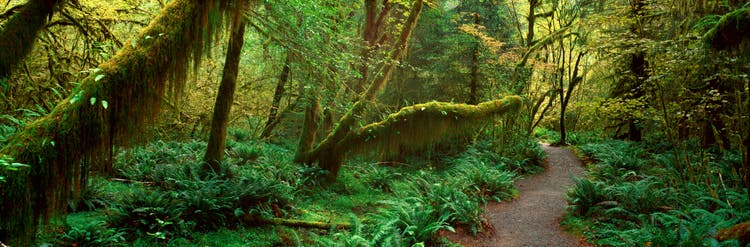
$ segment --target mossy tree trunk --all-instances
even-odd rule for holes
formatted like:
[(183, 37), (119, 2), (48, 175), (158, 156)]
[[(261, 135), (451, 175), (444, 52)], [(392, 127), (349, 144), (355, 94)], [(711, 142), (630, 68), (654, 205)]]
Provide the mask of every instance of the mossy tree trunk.
[(29, 124), (0, 149), (0, 154), (12, 158), (15, 162), (29, 164), (28, 168), (17, 171), (0, 171), (0, 175), (7, 177), (7, 182), (0, 184), (0, 241), (16, 246), (24, 246), (34, 242), (37, 226), (41, 220), (47, 221), (51, 216), (58, 215), (67, 207), (67, 202), (75, 196), (70, 192), (85, 185), (90, 164), (97, 164), (114, 145), (126, 145), (132, 143), (137, 132), (156, 118), (164, 97), (170, 92), (179, 92), (185, 81), (191, 63), (197, 67), (205, 46), (210, 43), (227, 7), (226, 2), (215, 0), (194, 1), (190, 0), (172, 0), (161, 12), (135, 39), (134, 45), (127, 45), (112, 58), (93, 71), (68, 98), (59, 103), (51, 113)]
[[(235, 13), (232, 19), (231, 33), (224, 65), (222, 78), (214, 107), (209, 138), (204, 159), (205, 163), (202, 170), (206, 171), (211, 170), (217, 173), (221, 171), (221, 163), (225, 148), (228, 121), (234, 97), (239, 67), (244, 41), (245, 27), (244, 16), (239, 13)], [(235, 4), (237, 9), (244, 9), (244, 0), (238, 0)]]
[(29, 0), (20, 10), (11, 17), (0, 32), (0, 79), (7, 78), (11, 75), (13, 68), (16, 66), (26, 57), (33, 47), (38, 33), (44, 26), (52, 15), (56, 6), (63, 2), (63, 0)]

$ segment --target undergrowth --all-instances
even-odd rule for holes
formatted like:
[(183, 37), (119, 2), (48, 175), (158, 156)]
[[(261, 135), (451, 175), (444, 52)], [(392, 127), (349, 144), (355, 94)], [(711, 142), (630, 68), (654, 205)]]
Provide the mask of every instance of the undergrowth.
[(582, 234), (592, 243), (603, 246), (741, 246), (737, 240), (718, 241), (717, 234), (720, 230), (750, 220), (750, 203), (737, 175), (731, 171), (738, 161), (736, 155), (730, 152), (716, 152), (716, 150), (688, 151), (702, 149), (689, 142), (681, 144), (686, 149), (678, 149), (655, 140), (638, 143), (614, 140), (604, 140), (578, 146), (579, 154), (593, 163), (588, 164), (589, 170), (585, 178), (575, 178), (575, 184), (568, 192), (569, 211), (563, 224)]
[[(72, 214), (63, 222), (40, 233), (40, 244), (90, 246), (216, 246), (220, 243), (230, 246), (246, 246), (260, 243), (264, 246), (448, 246), (452, 244), (439, 233), (461, 227), (476, 235), (490, 225), (483, 215), (483, 203), (512, 199), (518, 193), (512, 183), (519, 175), (538, 171), (544, 154), (538, 144), (530, 143), (519, 145), (521, 159), (501, 156), (491, 150), (489, 141), (479, 141), (455, 154), (429, 158), (409, 157), (407, 162), (374, 162), (365, 158), (352, 159), (334, 184), (322, 186), (315, 177), (323, 175), (320, 169), (291, 162), (293, 153), (287, 147), (258, 141), (238, 130), (230, 131), (223, 174), (199, 175), (205, 143), (198, 141), (171, 142), (157, 141), (117, 154), (113, 162), (114, 174), (111, 178), (96, 176), (91, 179), (89, 186), (78, 199), (69, 203)], [(278, 226), (269, 227), (265, 220), (275, 217), (325, 223), (349, 223), (350, 229), (311, 230)]]

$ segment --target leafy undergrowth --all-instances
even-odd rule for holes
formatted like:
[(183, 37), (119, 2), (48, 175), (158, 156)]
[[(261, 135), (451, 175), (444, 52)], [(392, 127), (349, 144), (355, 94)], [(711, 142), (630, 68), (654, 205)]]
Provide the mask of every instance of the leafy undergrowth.
[(648, 141), (640, 143), (612, 140), (606, 140), (578, 146), (579, 154), (593, 161), (588, 167), (587, 177), (575, 179), (575, 186), (568, 191), (569, 210), (563, 225), (581, 233), (592, 243), (603, 246), (741, 246), (737, 240), (717, 241), (717, 233), (723, 229), (750, 220), (750, 202), (739, 178), (733, 169), (740, 159), (736, 153), (712, 149), (703, 150), (693, 142), (686, 142), (676, 147), (657, 141)]
[[(519, 172), (538, 170), (532, 160), (540, 160), (543, 153), (538, 145), (527, 145), (533, 156), (517, 161), (502, 157), (484, 148), (488, 144), (481, 142), (470, 146), (457, 154), (426, 158), (409, 158), (408, 162), (375, 162), (364, 159), (355, 159), (343, 169), (337, 181), (325, 186), (320, 185), (315, 178), (324, 174), (320, 170), (291, 162), (293, 151), (283, 146), (255, 141), (236, 131), (231, 133), (223, 170), (208, 176), (200, 174), (200, 161), (206, 144), (202, 142), (156, 142), (119, 154), (114, 162), (115, 174), (108, 178), (98, 176), (91, 179), (91, 185), (78, 201), (70, 203), (71, 213), (64, 222), (54, 224), (39, 233), (41, 245), (64, 246), (356, 246), (419, 246), (450, 245), (448, 241), (437, 236), (439, 231), (453, 231), (454, 227), (461, 227), (476, 233), (488, 225), (482, 214), (484, 202), (506, 200), (518, 195), (512, 184)], [(323, 229), (303, 228), (273, 224), (270, 220), (281, 218), (317, 223)]]

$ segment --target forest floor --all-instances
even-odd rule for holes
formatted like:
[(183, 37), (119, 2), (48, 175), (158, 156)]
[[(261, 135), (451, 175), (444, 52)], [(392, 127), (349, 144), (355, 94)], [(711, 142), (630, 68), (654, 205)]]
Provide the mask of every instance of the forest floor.
[(480, 246), (484, 247), (497, 246), (557, 246), (561, 247), (588, 246), (584, 241), (561, 229), (560, 222), (566, 205), (565, 192), (573, 183), (572, 177), (581, 175), (584, 170), (583, 165), (570, 150), (543, 144), (543, 148), (547, 154), (547, 166), (544, 172), (516, 181), (516, 186), (520, 192), (520, 196), (511, 201), (498, 203), (493, 202), (486, 205), (485, 215), (495, 229), (488, 229), (486, 233), (480, 233), (475, 237), (464, 231), (457, 229), (457, 233), (451, 233), (447, 236), (452, 242), (467, 246)]

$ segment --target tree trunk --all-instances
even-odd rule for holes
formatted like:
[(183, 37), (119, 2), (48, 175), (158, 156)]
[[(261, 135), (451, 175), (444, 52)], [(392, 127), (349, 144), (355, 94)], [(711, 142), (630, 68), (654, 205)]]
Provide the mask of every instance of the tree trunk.
[[(235, 91), (241, 53), (244, 42), (245, 27), (244, 16), (238, 14), (234, 14), (232, 22), (232, 29), (224, 66), (222, 78), (217, 97), (215, 103), (209, 138), (204, 159), (206, 163), (203, 167), (203, 171), (212, 170), (217, 173), (222, 170), (220, 165), (223, 158), (226, 140), (227, 126)], [(239, 9), (244, 8), (243, 0), (236, 1)]]
[(55, 6), (59, 5), (64, 0), (29, 0), (18, 13), (14, 14), (4, 25), (2, 30), (0, 30), (0, 60), (0, 79), (9, 78), (14, 67), (18, 65), (26, 57), (33, 47), (38, 33), (52, 16)]
[(289, 80), (291, 72), (291, 54), (287, 54), (287, 56), (275, 90), (271, 108), (270, 109), (268, 118), (260, 137), (263, 138), (269, 137), (275, 125), (274, 122), (279, 109), (281, 100), (285, 91), (285, 87)]
[(112, 58), (93, 71), (68, 98), (59, 103), (51, 113), (27, 125), (25, 130), (19, 133), (0, 149), (0, 154), (30, 166), (17, 171), (0, 170), (0, 176), (6, 176), (7, 182), (0, 185), (0, 240), (15, 247), (34, 242), (37, 226), (42, 220), (46, 221), (65, 209), (75, 187), (85, 185), (85, 179), (92, 165), (100, 161), (114, 145), (128, 145), (138, 140), (134, 134), (155, 120), (168, 89), (182, 86), (191, 63), (196, 66), (204, 47), (211, 43), (213, 33), (217, 28), (195, 20), (212, 19), (206, 23), (213, 26), (222, 22), (213, 18), (222, 18), (224, 10), (217, 10), (218, 4), (212, 1), (173, 0), (135, 39), (134, 45), (127, 45)]
[(365, 21), (363, 35), (364, 46), (361, 54), (362, 60), (362, 64), (360, 68), (361, 80), (355, 80), (353, 85), (350, 86), (352, 90), (356, 95), (362, 93), (370, 79), (370, 67), (373, 53), (376, 49), (378, 45), (382, 45), (387, 39), (383, 32), (385, 28), (384, 27), (393, 5), (388, 0), (384, 0), (379, 14), (377, 13), (378, 7), (378, 0), (365, 0)]
[[(644, 85), (648, 77), (647, 71), (648, 63), (645, 59), (645, 54), (642, 52), (637, 52), (631, 56), (631, 72), (635, 77), (635, 85), (631, 88), (632, 94), (632, 99), (638, 99), (644, 97), (646, 92), (645, 93)], [(628, 121), (628, 139), (632, 141), (642, 141), (642, 128), (638, 120), (631, 117)]]
[[(468, 103), (474, 105), (478, 104), (478, 95), (479, 71), (479, 58), (480, 42), (479, 38), (476, 38), (475, 41), (476, 42), (472, 52), (471, 71), (470, 87), (470, 91)], [(479, 14), (475, 13), (473, 15), (474, 24), (479, 25), (480, 23)]]
[[(317, 131), (319, 126), (320, 114), (320, 104), (318, 99), (317, 90), (308, 90), (307, 97), (308, 104), (305, 108), (305, 112), (303, 122), (303, 126), (300, 135), (297, 152), (295, 156), (295, 161), (300, 162), (306, 162), (303, 155), (312, 150), (317, 139)], [(316, 91), (314, 92), (308, 92), (310, 91)]]

